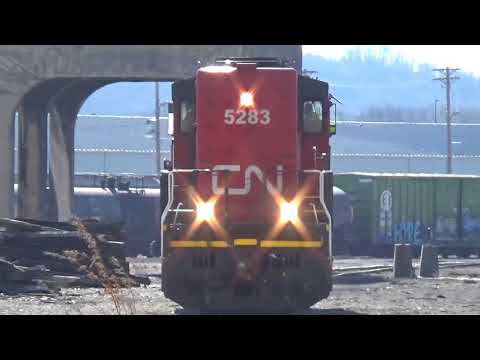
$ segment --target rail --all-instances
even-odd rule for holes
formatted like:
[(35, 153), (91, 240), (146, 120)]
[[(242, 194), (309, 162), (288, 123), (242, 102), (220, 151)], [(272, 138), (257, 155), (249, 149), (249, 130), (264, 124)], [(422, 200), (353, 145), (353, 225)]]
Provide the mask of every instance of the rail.
[[(334, 277), (346, 276), (351, 275), (356, 275), (368, 273), (380, 273), (394, 270), (393, 269), (393, 265), (384, 264), (386, 265), (368, 265), (364, 266), (342, 267), (333, 267)], [(480, 261), (473, 261), (469, 262), (461, 261), (439, 261), (439, 268), (446, 268), (469, 267), (475, 267), (480, 266)], [(419, 262), (415, 264), (413, 264), (413, 268), (418, 269), (420, 266)]]

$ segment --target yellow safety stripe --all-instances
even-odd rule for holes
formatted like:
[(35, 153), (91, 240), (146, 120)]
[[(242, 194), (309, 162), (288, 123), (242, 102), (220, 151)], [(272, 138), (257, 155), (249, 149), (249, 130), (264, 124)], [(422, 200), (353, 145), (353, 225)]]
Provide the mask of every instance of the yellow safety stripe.
[[(320, 248), (324, 245), (324, 241), (306, 241), (284, 240), (265, 240), (260, 242), (260, 247), (265, 248)], [(229, 244), (225, 241), (206, 241), (197, 240), (193, 241), (170, 241), (170, 247), (175, 248), (228, 248)], [(254, 239), (236, 239), (234, 242), (234, 246), (258, 246), (258, 240)]]
[(258, 244), (258, 243), (257, 239), (235, 239), (234, 241), (234, 245), (237, 246), (257, 246)]
[(211, 243), (210, 241), (210, 246), (216, 248), (228, 248), (229, 246), (227, 242), (223, 241), (212, 241)]
[(322, 241), (294, 241), (288, 240), (282, 241), (278, 241), (274, 240), (276, 241), (261, 241), (260, 247), (265, 248), (320, 248), (322, 247), (324, 242)]
[(227, 248), (229, 247), (227, 242), (223, 241), (200, 241), (196, 240), (198, 241), (171, 241), (170, 243), (170, 247), (177, 248), (205, 248), (209, 247), (218, 248)]
[[(211, 247), (220, 248), (224, 248), (228, 247), (228, 243), (224, 241), (201, 241), (197, 240), (195, 241), (174, 241), (170, 242), (170, 247), (181, 248), (204, 248)], [(234, 246), (257, 246), (259, 242), (255, 239), (236, 239), (234, 242)]]

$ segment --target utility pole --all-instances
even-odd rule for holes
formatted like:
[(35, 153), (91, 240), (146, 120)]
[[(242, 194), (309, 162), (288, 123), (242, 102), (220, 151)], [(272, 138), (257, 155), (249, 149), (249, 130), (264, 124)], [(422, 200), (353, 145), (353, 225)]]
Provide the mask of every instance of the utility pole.
[(155, 111), (156, 125), (155, 123), (156, 129), (156, 159), (157, 175), (160, 176), (161, 172), (161, 159), (160, 136), (160, 104), (159, 83), (155, 81)]
[(440, 101), (437, 99), (435, 99), (435, 113), (434, 122), (437, 123), (437, 103)]
[(448, 67), (444, 69), (435, 69), (433, 70), (441, 73), (442, 77), (436, 78), (434, 80), (442, 81), (440, 82), (445, 85), (446, 89), (447, 111), (447, 116), (446, 114), (447, 122), (447, 173), (450, 174), (452, 173), (452, 149), (451, 126), (451, 120), (452, 116), (451, 109), (451, 85), (452, 81), (460, 79), (459, 77), (451, 76), (461, 69), (452, 69)]

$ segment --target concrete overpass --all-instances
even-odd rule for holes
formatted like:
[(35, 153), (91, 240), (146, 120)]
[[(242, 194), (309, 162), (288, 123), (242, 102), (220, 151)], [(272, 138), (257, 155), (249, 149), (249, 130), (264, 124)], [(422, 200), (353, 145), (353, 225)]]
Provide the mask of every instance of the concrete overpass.
[[(171, 81), (192, 76), (198, 67), (210, 63), (217, 57), (238, 57), (249, 56), (282, 58), (289, 61), (298, 69), (302, 68), (302, 46), (286, 45), (227, 45), (223, 46), (201, 45), (136, 45), (132, 46), (58, 45), (53, 46), (29, 45), (1, 45), (0, 50), (0, 217), (14, 217), (14, 118), (17, 111), (19, 115), (19, 146), (18, 150), (19, 172), (19, 194), (17, 208), (17, 216), (34, 219), (57, 218), (61, 220), (70, 220), (73, 194), (74, 152), (74, 130), (78, 111), (89, 96), (101, 87), (117, 82), (136, 81)], [(50, 182), (55, 199), (53, 215), (47, 213), (47, 170), (50, 166)], [(47, 136), (50, 132), (50, 164), (47, 164)], [(50, 128), (47, 128), (47, 118), (50, 113)]]

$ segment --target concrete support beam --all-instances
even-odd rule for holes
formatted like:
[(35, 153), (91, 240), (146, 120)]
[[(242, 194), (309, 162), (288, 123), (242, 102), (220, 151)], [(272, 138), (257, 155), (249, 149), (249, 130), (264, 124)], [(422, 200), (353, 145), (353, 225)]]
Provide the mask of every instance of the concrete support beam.
[(303, 55), (301, 46), (283, 45), (241, 45), (241, 57), (269, 57), (278, 58), (290, 61), (290, 65), (301, 73), (303, 64), (302, 57)]
[[(301, 68), (302, 52), (300, 45), (1, 45), (0, 50), (0, 90), (2, 86), (2, 80), (9, 84), (13, 81), (20, 83), (33, 79), (42, 81), (47, 79), (62, 78), (93, 79), (106, 78), (113, 79), (164, 80), (183, 79), (193, 76), (199, 64), (205, 65), (212, 62), (219, 57), (276, 57), (288, 60), (297, 64), (296, 68)], [(1, 76), (4, 68), (7, 76)]]
[(19, 140), (18, 153), (19, 157), (18, 192), (17, 215), (19, 217), (28, 219), (47, 220), (47, 199), (46, 195), (47, 175), (47, 120), (48, 114), (46, 108), (46, 104), (35, 97), (27, 95), (19, 108)]
[(0, 218), (14, 218), (14, 125), (15, 111), (17, 106), (18, 100), (17, 98), (8, 96), (1, 96), (0, 99)]

